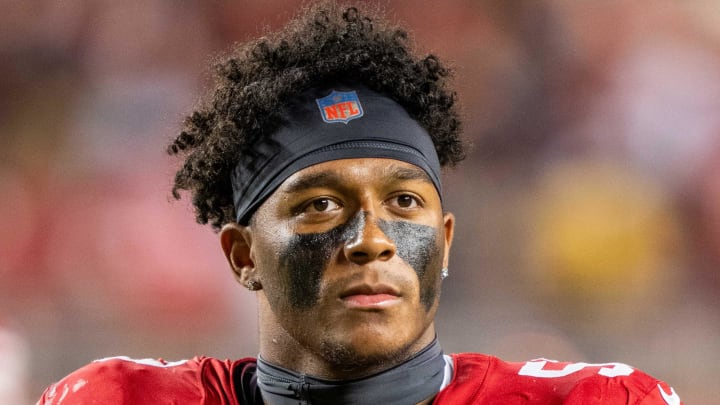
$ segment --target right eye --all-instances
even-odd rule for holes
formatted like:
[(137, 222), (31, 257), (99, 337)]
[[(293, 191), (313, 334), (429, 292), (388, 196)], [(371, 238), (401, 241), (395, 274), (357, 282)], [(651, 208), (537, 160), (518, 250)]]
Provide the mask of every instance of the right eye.
[(319, 198), (311, 201), (303, 207), (302, 212), (305, 213), (323, 213), (332, 211), (340, 209), (340, 205), (332, 199), (328, 198)]

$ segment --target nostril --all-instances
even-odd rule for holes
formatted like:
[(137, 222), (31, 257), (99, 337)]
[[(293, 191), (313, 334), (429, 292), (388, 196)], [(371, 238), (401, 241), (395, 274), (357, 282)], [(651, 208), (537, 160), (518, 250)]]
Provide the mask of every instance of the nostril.
[(355, 252), (351, 252), (348, 258), (353, 263), (362, 265), (372, 261), (372, 259), (370, 255), (366, 252), (362, 251), (353, 251)]
[(350, 251), (347, 251), (347, 257), (352, 261), (358, 263), (366, 263), (373, 260), (387, 260), (391, 258), (394, 254), (394, 250), (388, 248), (375, 250), (371, 249), (364, 249), (361, 247), (354, 249), (350, 249)]
[(382, 251), (378, 256), (381, 258), (385, 258), (389, 257), (393, 255), (393, 251), (389, 249)]

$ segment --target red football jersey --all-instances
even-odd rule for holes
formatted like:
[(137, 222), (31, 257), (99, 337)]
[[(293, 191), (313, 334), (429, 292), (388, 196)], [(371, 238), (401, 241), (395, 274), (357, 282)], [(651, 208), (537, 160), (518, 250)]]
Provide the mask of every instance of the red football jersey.
[(233, 372), (241, 372), (245, 366), (255, 366), (255, 359), (249, 358), (233, 361), (201, 357), (176, 362), (148, 359), (132, 359), (125, 357), (115, 357), (95, 361), (79, 369), (46, 389), (38, 404), (53, 405), (99, 404), (107, 405), (122, 404), (147, 405), (176, 404), (240, 405), (235, 395), (237, 391), (233, 379)]
[(683, 403), (673, 389), (666, 384), (640, 371), (621, 363), (594, 364), (582, 363), (565, 363), (542, 359), (519, 363), (505, 362), (495, 357), (479, 354), (467, 353), (452, 355), (454, 362), (454, 374), (451, 383), (436, 396), (435, 404), (500, 404), (504, 405), (527, 404), (558, 404), (572, 405), (579, 404), (630, 405), (679, 405)]
[[(521, 363), (505, 362), (497, 358), (481, 354), (466, 353), (451, 355), (454, 369), (451, 383), (436, 396), (434, 404), (594, 404), (681, 405), (681, 400), (673, 389), (664, 383), (640, 371), (621, 363), (594, 364), (582, 363), (562, 363), (542, 359)], [(186, 361), (170, 362), (159, 360), (133, 360), (123, 356), (96, 361), (76, 371), (48, 388), (38, 402), (39, 405), (109, 404), (184, 404), (253, 405), (237, 399), (243, 387), (236, 386), (237, 374), (254, 374), (255, 360), (251, 358), (232, 361), (201, 357)]]

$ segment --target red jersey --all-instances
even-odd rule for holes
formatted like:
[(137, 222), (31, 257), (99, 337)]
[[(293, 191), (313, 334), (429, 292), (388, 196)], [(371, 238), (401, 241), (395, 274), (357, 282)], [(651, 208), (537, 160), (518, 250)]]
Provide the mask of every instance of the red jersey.
[[(678, 405), (683, 404), (675, 391), (666, 384), (640, 371), (621, 363), (594, 364), (582, 363), (564, 363), (541, 359), (521, 363), (505, 362), (495, 357), (481, 354), (466, 353), (452, 355), (453, 373), (450, 383), (436, 395), (434, 404), (597, 404)], [(256, 405), (261, 399), (252, 392), (256, 390), (254, 382), (255, 359), (249, 358), (233, 361), (202, 357), (176, 362), (167, 362), (160, 360), (133, 360), (123, 356), (96, 361), (74, 372), (47, 389), (37, 405), (110, 404), (177, 404)]]
[(434, 404), (501, 404), (505, 405), (528, 404), (552, 404), (577, 405), (581, 404), (628, 405), (682, 405), (681, 400), (674, 390), (666, 384), (642, 372), (622, 363), (593, 364), (583, 363), (566, 363), (540, 359), (521, 363), (505, 362), (495, 357), (473, 353), (454, 355), (454, 374), (451, 383), (436, 396)]

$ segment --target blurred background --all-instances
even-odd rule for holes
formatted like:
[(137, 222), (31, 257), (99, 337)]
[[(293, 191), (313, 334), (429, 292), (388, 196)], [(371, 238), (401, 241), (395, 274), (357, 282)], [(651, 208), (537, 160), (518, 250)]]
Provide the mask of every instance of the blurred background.
[[(671, 383), (687, 404), (717, 404), (720, 349), (720, 2), (711, 0), (599, 1), (549, 0), (385, 1), (379, 2), (412, 32), (421, 49), (453, 62), (466, 122), (465, 136), (475, 145), (463, 166), (445, 174), (446, 206), (460, 219), (438, 321), (439, 335), (446, 352), (478, 351), (517, 361), (543, 357), (574, 361), (629, 363)], [(289, 20), (298, 1), (1, 1), (0, 27), (0, 404), (32, 404), (49, 384), (94, 359), (117, 355), (175, 360), (201, 354), (229, 359), (257, 354), (255, 297), (234, 282), (212, 229), (196, 225), (187, 200), (172, 202), (169, 191), (176, 164), (163, 150), (208, 84), (210, 57)]]

